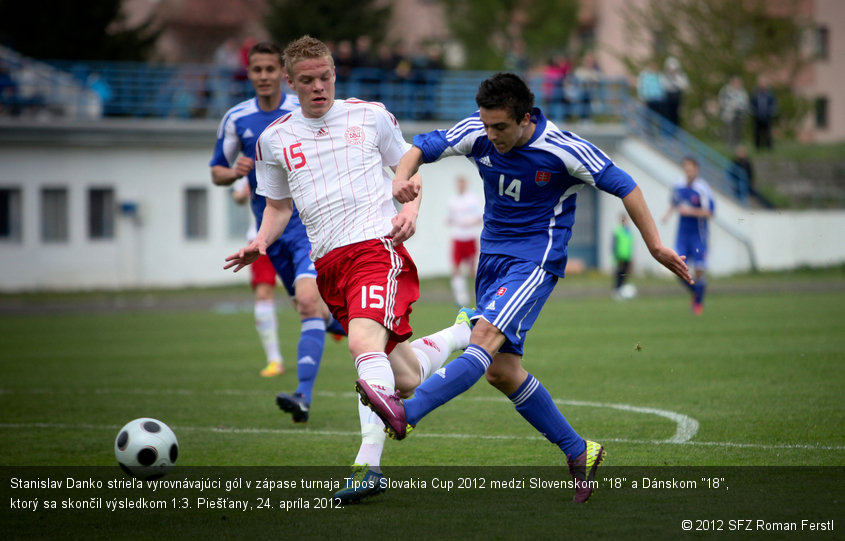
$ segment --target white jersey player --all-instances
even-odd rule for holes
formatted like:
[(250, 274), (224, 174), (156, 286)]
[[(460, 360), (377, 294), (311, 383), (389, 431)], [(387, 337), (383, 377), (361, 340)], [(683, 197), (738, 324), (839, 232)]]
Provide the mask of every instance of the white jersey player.
[[(420, 198), (406, 203), (398, 214), (392, 201), (392, 183), (383, 168), (395, 166), (408, 147), (394, 118), (382, 105), (354, 100), (334, 100), (335, 71), (331, 54), (325, 44), (307, 35), (289, 44), (284, 53), (288, 82), (300, 99), (301, 109), (279, 119), (266, 129), (257, 142), (256, 165), (259, 193), (268, 200), (257, 238), (238, 253), (228, 256), (226, 267), (238, 270), (256, 259), (284, 230), (296, 204), (310, 239), (320, 293), (334, 316), (347, 330), (349, 348), (360, 379), (392, 394), (396, 390), (406, 395), (443, 365), (453, 350), (466, 348), (470, 333), (469, 319), (462, 310), (454, 326), (407, 344), (412, 332), (409, 322), (412, 303), (419, 297), (419, 282), (415, 265), (402, 243), (414, 233)], [(385, 438), (383, 422), (367, 408), (358, 404), (363, 440), (346, 487), (334, 495), (343, 502), (355, 501), (384, 492), (379, 464)]]

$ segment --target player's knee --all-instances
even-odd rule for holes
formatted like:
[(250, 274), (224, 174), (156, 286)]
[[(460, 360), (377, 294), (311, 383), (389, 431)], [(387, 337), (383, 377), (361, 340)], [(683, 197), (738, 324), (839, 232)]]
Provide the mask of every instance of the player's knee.
[(400, 398), (405, 399), (410, 398), (414, 393), (414, 391), (420, 382), (419, 376), (415, 377), (411, 374), (403, 375), (395, 375), (395, 388), (399, 393)]
[(314, 295), (297, 295), (297, 300), (296, 307), (301, 319), (317, 317), (323, 317), (320, 308), (320, 301), (318, 297)]
[(500, 390), (508, 385), (510, 378), (508, 372), (500, 369), (491, 365), (485, 373), (485, 377), (488, 383)]

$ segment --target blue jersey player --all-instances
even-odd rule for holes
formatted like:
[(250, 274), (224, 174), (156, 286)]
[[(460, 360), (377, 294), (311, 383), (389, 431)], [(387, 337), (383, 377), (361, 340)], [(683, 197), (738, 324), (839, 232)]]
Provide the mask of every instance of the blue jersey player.
[[(213, 158), (210, 163), (213, 184), (230, 185), (238, 178), (246, 176), (250, 184), (251, 208), (259, 228), (265, 207), (265, 198), (256, 194), (256, 177), (254, 165), (255, 147), (258, 138), (267, 126), (281, 116), (299, 107), (298, 98), (282, 93), (283, 65), (281, 50), (277, 45), (266, 42), (258, 42), (248, 52), (248, 76), (257, 96), (233, 107), (226, 113), (219, 127)], [(294, 299), (301, 321), (301, 332), (297, 350), (297, 373), (299, 384), (294, 394), (280, 393), (277, 397), (277, 403), (282, 410), (292, 414), (294, 422), (301, 423), (308, 420), (313, 387), (323, 353), (327, 320), (335, 324), (320, 296), (316, 282), (316, 271), (310, 257), (311, 247), (304, 227), (295, 209), (284, 235), (268, 248), (267, 254), (288, 292)], [(275, 330), (275, 316), (262, 323), (257, 308), (256, 317), (260, 334), (263, 326)], [(273, 367), (271, 362), (262, 374), (273, 375)], [(275, 373), (282, 373), (280, 362)], [(272, 295), (268, 302), (272, 306)], [(344, 332), (337, 325), (338, 332)]]
[(446, 131), (439, 130), (414, 137), (414, 145), (399, 163), (394, 180), (394, 194), (399, 201), (415, 198), (421, 187), (410, 180), (421, 164), (452, 156), (467, 156), (477, 167), (485, 189), (484, 229), (482, 233), (476, 290), (478, 302), (470, 344), (463, 354), (447, 365), (441, 376), (428, 379), (416, 389), (414, 398), (404, 401), (396, 395), (387, 395), (359, 380), (356, 384), (362, 400), (382, 418), (390, 435), (399, 440), (429, 412), (470, 388), (484, 374), (490, 383), (510, 398), (520, 415), (565, 453), (576, 487), (575, 502), (584, 502), (592, 495), (591, 481), (606, 452), (600, 444), (584, 440), (566, 421), (543, 385), (522, 367), (521, 360), (526, 336), (559, 278), (563, 277), (578, 191), (588, 185), (619, 196), (654, 258), (685, 280), (691, 280), (682, 257), (661, 243), (657, 229), (639, 188), (627, 173), (615, 166), (605, 154), (588, 142), (555, 126), (533, 105), (534, 97), (522, 79), (513, 74), (499, 73), (481, 83), (476, 98), (480, 110)]
[(692, 298), (691, 308), (694, 314), (701, 315), (703, 308), (703, 300), (706, 287), (705, 273), (707, 260), (708, 238), (708, 223), (714, 212), (715, 206), (710, 188), (706, 181), (699, 177), (699, 164), (694, 157), (684, 157), (682, 161), (684, 176), (673, 189), (670, 206), (663, 218), (664, 223), (676, 210), (679, 215), (678, 231), (676, 242), (676, 251), (680, 254), (686, 256), (686, 261), (694, 267), (695, 284), (688, 284)]

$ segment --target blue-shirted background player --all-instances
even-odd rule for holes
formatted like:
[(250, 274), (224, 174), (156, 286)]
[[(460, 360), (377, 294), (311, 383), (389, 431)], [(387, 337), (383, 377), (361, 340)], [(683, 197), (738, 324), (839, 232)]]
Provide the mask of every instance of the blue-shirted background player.
[[(230, 185), (238, 178), (247, 176), (250, 185), (251, 207), (258, 228), (260, 227), (265, 206), (265, 198), (256, 194), (257, 185), (254, 164), (256, 142), (266, 127), (281, 116), (299, 107), (298, 98), (282, 93), (283, 63), (281, 50), (277, 45), (266, 42), (258, 42), (248, 52), (248, 76), (256, 93), (256, 97), (237, 104), (226, 113), (218, 130), (214, 154), (210, 163), (213, 184)], [(298, 386), (294, 394), (280, 393), (277, 397), (277, 403), (281, 409), (292, 414), (294, 422), (304, 422), (308, 420), (313, 389), (325, 345), (326, 320), (333, 326), (332, 331), (343, 332), (330, 315), (320, 296), (316, 283), (316, 271), (310, 257), (311, 248), (305, 228), (298, 216), (296, 208), (283, 236), (269, 247), (267, 253), (284, 286), (295, 302), (302, 324), (297, 350), (297, 368)]]
[(686, 256), (686, 262), (694, 268), (695, 284), (685, 284), (690, 290), (692, 298), (691, 310), (697, 315), (702, 314), (706, 283), (705, 273), (707, 264), (708, 238), (708, 223), (715, 210), (715, 204), (709, 184), (699, 176), (699, 164), (693, 157), (685, 157), (682, 161), (684, 176), (673, 189), (670, 206), (663, 218), (664, 223), (676, 210), (679, 215), (678, 229), (675, 250), (681, 255)]
[(639, 188), (627, 173), (617, 167), (602, 151), (583, 139), (557, 128), (533, 105), (534, 95), (517, 75), (500, 73), (482, 82), (475, 100), (481, 109), (447, 131), (438, 130), (414, 137), (414, 145), (399, 163), (394, 180), (394, 194), (399, 201), (415, 198), (420, 188), (409, 180), (422, 163), (430, 163), (449, 156), (466, 156), (475, 164), (483, 181), (486, 199), (476, 290), (478, 305), (469, 347), (439, 373), (442, 377), (431, 377), (416, 389), (414, 398), (402, 402), (397, 395), (387, 396), (360, 380), (356, 383), (362, 400), (382, 418), (391, 436), (399, 440), (429, 412), (471, 387), (483, 375), (512, 401), (520, 415), (565, 453), (576, 484), (575, 502), (585, 502), (593, 492), (589, 483), (606, 452), (600, 444), (584, 440), (568, 423), (543, 385), (522, 367), (521, 360), (526, 336), (566, 266), (567, 244), (572, 232), (577, 192), (587, 184), (620, 197), (651, 253), (661, 263), (686, 281), (692, 281), (682, 258), (661, 243), (657, 229)]

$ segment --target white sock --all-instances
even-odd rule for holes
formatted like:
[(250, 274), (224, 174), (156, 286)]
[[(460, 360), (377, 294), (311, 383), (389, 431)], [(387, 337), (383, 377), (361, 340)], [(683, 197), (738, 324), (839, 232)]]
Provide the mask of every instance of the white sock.
[(420, 364), (420, 373), (422, 382), (444, 365), (453, 352), (465, 349), (469, 344), (471, 329), (467, 323), (460, 323), (414, 341), (410, 345), (416, 354)]
[(364, 380), (371, 385), (382, 387), (384, 392), (391, 394), (395, 392), (395, 381), (392, 369), (386, 353), (381, 351), (363, 353), (355, 359), (355, 363), (359, 378)]
[(277, 362), (282, 363), (277, 327), (277, 321), (274, 300), (256, 300), (254, 307), (254, 313), (255, 325), (267, 358), (267, 362)]
[(461, 306), (469, 306), (469, 295), (465, 278), (461, 275), (451, 277), (451, 287), (456, 303)]
[(383, 450), (386, 437), (384, 430), (384, 425), (380, 418), (368, 407), (361, 404), (360, 400), (357, 399), (359, 415), (361, 426), (362, 442), (355, 460), (356, 464), (369, 464), (369, 467), (379, 471), (380, 460)]

